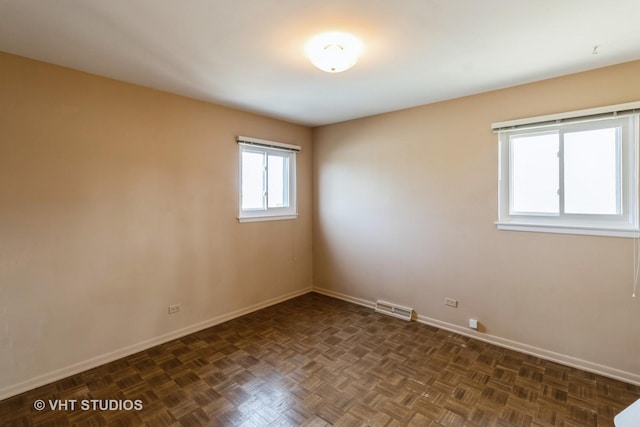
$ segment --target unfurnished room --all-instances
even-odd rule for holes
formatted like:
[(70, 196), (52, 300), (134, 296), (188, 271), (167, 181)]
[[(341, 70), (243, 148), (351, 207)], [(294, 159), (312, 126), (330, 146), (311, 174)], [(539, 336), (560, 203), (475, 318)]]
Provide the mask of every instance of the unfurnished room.
[(491, 426), (640, 427), (640, 224), (639, 203), (640, 111), (640, 3), (636, 0), (398, 0), (180, 0), (0, 0), (0, 426)]

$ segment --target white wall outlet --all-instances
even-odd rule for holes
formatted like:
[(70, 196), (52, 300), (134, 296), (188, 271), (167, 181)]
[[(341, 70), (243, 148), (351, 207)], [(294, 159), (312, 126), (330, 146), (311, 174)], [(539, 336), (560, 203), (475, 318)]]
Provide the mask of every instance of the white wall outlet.
[(174, 314), (180, 311), (180, 304), (176, 304), (168, 306), (168, 314)]
[(457, 300), (450, 298), (445, 298), (445, 305), (452, 307), (457, 308), (458, 302)]
[(478, 320), (476, 319), (469, 319), (469, 328), (476, 330), (478, 329)]

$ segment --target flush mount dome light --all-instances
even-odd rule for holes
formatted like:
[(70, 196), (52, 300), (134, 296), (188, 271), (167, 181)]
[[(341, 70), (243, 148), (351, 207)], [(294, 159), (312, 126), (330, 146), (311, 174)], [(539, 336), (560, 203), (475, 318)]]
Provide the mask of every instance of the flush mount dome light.
[(305, 52), (313, 64), (321, 70), (331, 73), (336, 73), (344, 71), (355, 65), (362, 48), (361, 42), (357, 38), (350, 34), (341, 32), (329, 32), (320, 34), (310, 39), (305, 48)]

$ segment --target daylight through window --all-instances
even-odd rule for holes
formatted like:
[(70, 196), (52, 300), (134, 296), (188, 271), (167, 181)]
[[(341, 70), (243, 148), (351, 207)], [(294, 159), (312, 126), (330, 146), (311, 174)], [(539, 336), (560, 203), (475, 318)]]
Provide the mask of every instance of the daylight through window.
[(499, 218), (497, 223), (498, 229), (635, 237), (638, 228), (638, 113), (639, 103), (623, 105), (627, 109), (604, 112), (600, 109), (522, 120), (493, 124), (494, 129), (499, 135)]
[(299, 146), (245, 137), (237, 137), (239, 146), (240, 192), (239, 196), (240, 202), (238, 219), (242, 222), (253, 221), (295, 218), (297, 214), (296, 199), (296, 152), (300, 150)]

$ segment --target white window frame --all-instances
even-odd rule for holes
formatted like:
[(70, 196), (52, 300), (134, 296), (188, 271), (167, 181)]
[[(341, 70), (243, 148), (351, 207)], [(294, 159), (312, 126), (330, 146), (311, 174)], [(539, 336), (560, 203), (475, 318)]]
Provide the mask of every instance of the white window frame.
[[(239, 149), (239, 158), (238, 193), (239, 197), (238, 204), (238, 222), (248, 222), (282, 220), (296, 219), (298, 215), (297, 209), (296, 166), (296, 153), (301, 150), (301, 146), (242, 136), (238, 136), (236, 139)], [(274, 155), (287, 158), (289, 162), (289, 167), (288, 182), (284, 183), (288, 190), (289, 206), (285, 207), (269, 207), (268, 199), (268, 195), (266, 191), (268, 187), (267, 179), (268, 173), (265, 165), (265, 191), (264, 195), (265, 199), (264, 209), (243, 209), (242, 202), (243, 153), (244, 151), (257, 152), (267, 155)]]
[[(573, 112), (495, 123), (491, 126), (498, 135), (499, 142), (498, 201), (498, 219), (496, 223), (498, 230), (543, 232), (637, 238), (639, 231), (638, 208), (638, 146), (640, 102), (630, 103)], [(510, 137), (547, 132), (560, 132), (594, 129), (618, 126), (620, 180), (618, 186), (620, 205), (620, 213), (615, 215), (567, 214), (563, 213), (562, 152), (562, 142), (559, 153), (559, 161), (560, 181), (558, 185), (560, 197), (560, 212), (556, 214), (539, 214), (513, 211), (511, 199), (512, 189), (511, 150)]]

